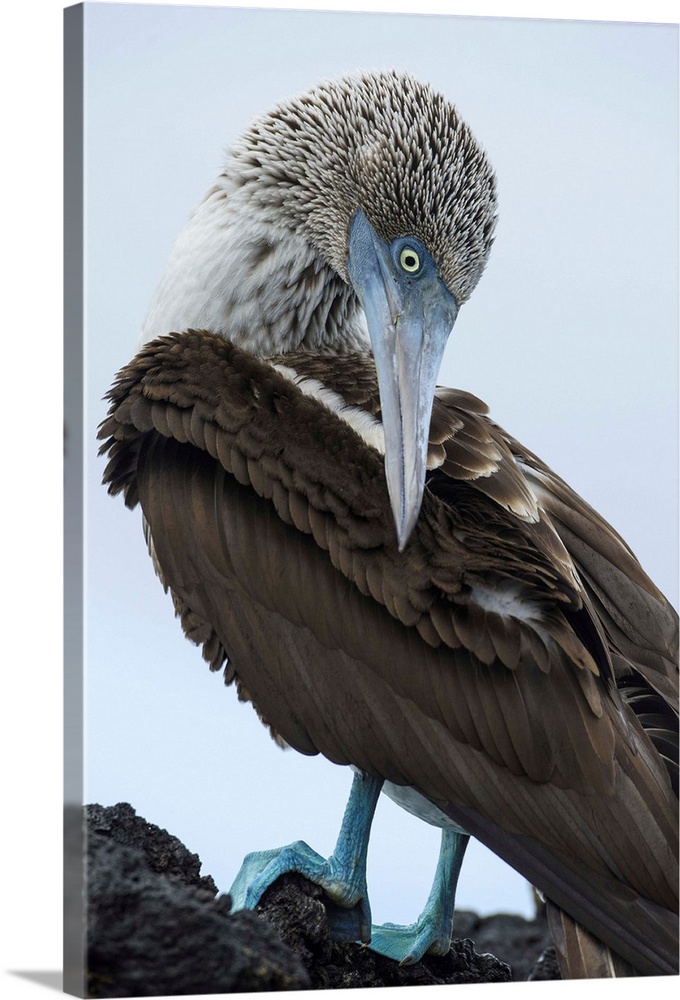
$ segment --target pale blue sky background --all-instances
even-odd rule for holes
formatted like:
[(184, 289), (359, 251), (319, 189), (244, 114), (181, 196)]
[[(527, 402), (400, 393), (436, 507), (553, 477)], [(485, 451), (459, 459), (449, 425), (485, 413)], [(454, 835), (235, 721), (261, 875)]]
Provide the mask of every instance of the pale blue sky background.
[[(219, 169), (224, 151), (253, 116), (324, 78), (359, 68), (401, 67), (428, 81), (454, 101), (488, 152), (499, 176), (500, 224), (488, 271), (458, 319), (439, 381), (470, 390), (489, 402), (494, 418), (557, 470), (622, 533), (660, 587), (677, 601), (677, 28), (635, 25), (88, 4), (86, 8), (86, 237), (87, 463), (86, 801), (130, 801), (140, 814), (180, 837), (226, 890), (245, 852), (302, 838), (323, 854), (333, 847), (350, 781), (349, 773), (322, 760), (278, 751), (249, 706), (241, 705), (183, 636), (145, 552), (139, 517), (100, 488), (103, 463), (95, 457), (94, 430), (105, 412), (101, 399), (117, 371), (133, 355), (144, 312), (174, 237)], [(369, 883), (375, 920), (411, 921), (426, 899), (437, 856), (439, 834), (384, 800), (378, 808), (369, 860)], [(458, 904), (481, 911), (532, 912), (530, 892), (523, 881), (480, 847), (471, 850), (461, 878)]]

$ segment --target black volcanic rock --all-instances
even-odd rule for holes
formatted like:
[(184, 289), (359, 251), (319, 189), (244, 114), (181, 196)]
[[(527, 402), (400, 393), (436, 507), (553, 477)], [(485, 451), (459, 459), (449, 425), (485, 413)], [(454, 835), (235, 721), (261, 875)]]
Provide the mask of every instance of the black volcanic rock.
[(403, 966), (355, 943), (339, 944), (331, 941), (324, 891), (295, 872), (279, 878), (264, 894), (257, 908), (259, 913), (278, 928), (282, 938), (300, 956), (308, 970), (313, 988), (324, 989), (412, 985), (434, 985), (510, 981), (512, 969), (491, 955), (477, 955), (471, 940), (455, 940), (448, 955), (443, 957), (427, 956), (412, 966)]
[(86, 807), (86, 816), (88, 835), (100, 834), (119, 845), (136, 849), (142, 852), (150, 869), (159, 874), (165, 874), (177, 879), (184, 884), (205, 891), (210, 899), (217, 895), (218, 889), (212, 877), (200, 875), (201, 862), (198, 855), (190, 853), (177, 838), (137, 816), (135, 810), (128, 803), (120, 803), (113, 807), (104, 807), (94, 804)]
[[(502, 956), (512, 967), (512, 977), (514, 981), (525, 981), (529, 979), (560, 979), (558, 967), (546, 918), (542, 915), (530, 921), (513, 914), (498, 914), (482, 918), (469, 911), (456, 911), (454, 919), (454, 935), (472, 938), (478, 950)], [(541, 966), (536, 975), (531, 975), (540, 959)]]
[(88, 890), (87, 969), (88, 997), (98, 998), (305, 989), (310, 979), (300, 959), (282, 942), (276, 930), (252, 912), (230, 913), (231, 902), (228, 896), (217, 897), (213, 880), (199, 877), (200, 860), (167, 833), (137, 817), (127, 803), (108, 808), (88, 806)]
[(454, 928), (457, 937), (447, 957), (428, 956), (412, 966), (403, 966), (356, 944), (331, 942), (327, 908), (333, 906), (320, 888), (294, 873), (282, 877), (264, 894), (256, 912), (230, 912), (230, 897), (218, 895), (212, 877), (200, 875), (200, 860), (171, 835), (137, 816), (133, 808), (124, 803), (111, 807), (92, 805), (85, 808), (87, 831), (87, 995), (94, 998), (434, 984), (508, 981), (513, 978), (560, 978), (550, 957), (545, 919), (532, 922), (506, 915), (482, 919), (471, 913), (457, 912)]

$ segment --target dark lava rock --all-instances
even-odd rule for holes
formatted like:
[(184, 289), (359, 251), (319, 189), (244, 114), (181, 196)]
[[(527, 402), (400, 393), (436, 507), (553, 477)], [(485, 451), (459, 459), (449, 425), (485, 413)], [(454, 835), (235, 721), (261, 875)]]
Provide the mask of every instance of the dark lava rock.
[(550, 945), (539, 957), (528, 977), (529, 981), (540, 981), (561, 979), (558, 961), (555, 948)]
[(282, 942), (276, 930), (251, 912), (230, 913), (231, 902), (228, 896), (216, 898), (213, 880), (199, 877), (200, 862), (172, 836), (137, 817), (130, 805), (123, 804), (106, 809), (99, 806), (87, 807), (88, 831), (88, 914), (87, 967), (88, 997), (98, 998), (284, 990), (309, 988), (309, 977), (300, 959)]
[(409, 985), (426, 985), (559, 978), (550, 962), (546, 921), (532, 922), (506, 915), (483, 919), (465, 911), (457, 912), (454, 927), (457, 939), (446, 957), (427, 956), (413, 966), (402, 966), (355, 943), (340, 944), (331, 940), (328, 915), (334, 905), (320, 888), (294, 873), (282, 877), (265, 893), (256, 912), (231, 912), (229, 896), (218, 897), (213, 878), (200, 875), (200, 860), (171, 835), (137, 816), (133, 808), (124, 803), (108, 808), (93, 804), (84, 810), (87, 827), (87, 996), (95, 998)]
[(292, 947), (302, 959), (309, 973), (312, 985), (315, 989), (338, 989), (389, 986), (412, 986), (511, 981), (511, 968), (492, 956), (476, 954), (472, 940), (455, 941), (448, 955), (443, 957), (425, 956), (421, 961), (410, 966), (403, 966), (355, 943), (341, 944), (331, 941), (326, 898), (322, 890), (296, 873), (289, 873), (279, 878), (265, 893), (256, 910), (279, 929), (282, 939)]
[[(473, 939), (477, 949), (497, 955), (512, 967), (512, 981), (525, 981), (529, 979), (561, 979), (545, 914), (541, 911), (532, 922), (518, 915), (508, 914), (498, 914), (482, 918), (469, 911), (456, 911), (454, 918), (454, 935)], [(543, 963), (540, 969), (535, 969), (540, 959)], [(552, 952), (552, 965), (549, 956), (548, 951)]]
[(197, 854), (193, 854), (175, 837), (137, 816), (135, 810), (128, 803), (120, 803), (115, 806), (106, 808), (96, 804), (87, 806), (85, 811), (88, 835), (100, 834), (122, 846), (138, 849), (144, 854), (148, 866), (154, 872), (175, 877), (184, 884), (205, 891), (211, 899), (217, 895), (218, 890), (212, 876), (200, 876), (201, 861)]

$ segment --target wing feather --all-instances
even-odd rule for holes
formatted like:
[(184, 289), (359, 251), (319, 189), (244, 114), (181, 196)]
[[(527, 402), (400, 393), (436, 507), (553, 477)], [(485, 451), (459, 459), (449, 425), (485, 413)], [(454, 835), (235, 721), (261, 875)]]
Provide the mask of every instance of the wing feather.
[[(439, 443), (449, 455), (446, 420), (469, 452), (464, 432), (479, 443), (481, 470), (496, 462), (496, 472), (457, 480), (440, 469), (433, 471), (413, 538), (401, 554), (395, 543), (381, 457), (348, 426), (271, 367), (209, 334), (192, 332), (162, 339), (147, 346), (121, 375), (111, 393), (111, 413), (102, 426), (110, 490), (142, 505), (157, 563), (189, 636), (202, 642), (211, 665), (225, 655), (241, 696), (251, 698), (265, 724), (302, 753), (319, 753), (417, 789), (538, 885), (558, 907), (642, 971), (669, 971), (677, 966), (675, 927), (677, 804), (663, 758), (614, 683), (613, 654), (595, 625), (588, 629), (598, 599), (595, 582), (585, 592), (571, 557), (516, 460), (519, 452), (470, 400), (452, 391), (440, 394)], [(374, 406), (373, 384), (362, 366), (353, 405)], [(623, 573), (627, 558), (608, 540), (607, 557)], [(599, 566), (584, 558), (585, 568), (595, 580)]]

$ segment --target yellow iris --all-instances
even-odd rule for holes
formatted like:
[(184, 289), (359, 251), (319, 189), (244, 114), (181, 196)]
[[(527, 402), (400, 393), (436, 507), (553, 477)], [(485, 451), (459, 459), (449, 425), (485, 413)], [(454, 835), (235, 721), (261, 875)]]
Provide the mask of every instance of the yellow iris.
[(404, 247), (401, 252), (399, 259), (401, 267), (406, 271), (410, 273), (414, 273), (418, 271), (420, 267), (420, 259), (418, 253), (410, 247)]

